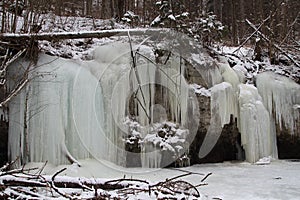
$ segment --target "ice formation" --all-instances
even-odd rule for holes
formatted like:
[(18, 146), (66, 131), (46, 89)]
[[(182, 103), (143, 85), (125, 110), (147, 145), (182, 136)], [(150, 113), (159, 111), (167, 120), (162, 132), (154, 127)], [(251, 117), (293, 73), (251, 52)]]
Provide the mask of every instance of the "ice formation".
[(300, 114), (300, 109), (296, 106), (300, 104), (300, 85), (288, 78), (271, 72), (266, 72), (258, 75), (256, 82), (258, 90), (262, 97), (265, 106), (269, 112), (270, 115), (273, 119), (275, 123), (275, 120), (281, 129), (284, 127), (288, 129), (294, 135), (296, 125), (295, 122), (299, 120)]
[[(67, 60), (54, 58), (46, 55), (42, 55), (37, 66), (31, 75), (32, 80), (23, 91), (12, 100), (9, 105), (9, 145), (9, 156), (13, 159), (20, 156), (23, 163), (30, 162), (39, 162), (48, 161), (54, 164), (61, 164), (73, 162), (77, 159), (88, 158), (91, 153), (101, 152), (105, 147), (105, 141), (102, 140), (102, 131), (98, 129), (98, 125), (103, 119), (103, 115), (101, 112), (102, 106), (101, 89), (96, 78), (92, 76), (90, 72), (81, 67), (75, 63)], [(18, 64), (15, 65), (15, 69), (18, 69)], [(29, 64), (22, 62), (23, 65)]]
[(239, 96), (240, 116), (239, 121), (239, 129), (241, 133), (241, 139), (243, 148), (245, 149), (246, 159), (250, 162), (254, 163), (261, 158), (270, 156), (277, 158), (275, 146), (276, 137), (275, 133), (271, 131), (271, 126), (268, 112), (264, 106), (262, 102), (262, 98), (258, 93), (257, 89), (252, 85), (241, 84), (239, 87), (240, 91)]
[(205, 157), (215, 145), (221, 133), (223, 126), (228, 123), (231, 115), (237, 118), (238, 127), (241, 134), (241, 142), (245, 152), (247, 161), (253, 163), (257, 161), (261, 158), (270, 156), (276, 159), (278, 156), (276, 142), (276, 122), (281, 128), (283, 122), (285, 127), (289, 129), (293, 135), (296, 124), (295, 123), (299, 118), (299, 111), (298, 107), (300, 99), (300, 86), (294, 82), (287, 78), (276, 74), (272, 72), (266, 72), (257, 76), (257, 89), (252, 85), (243, 84), (243, 79), (233, 70), (222, 57), (216, 69), (207, 73), (220, 74), (223, 82), (212, 86), (209, 90), (211, 93), (211, 119), (208, 131), (200, 149), (199, 156), (201, 158)]
[[(124, 121), (126, 117), (132, 115), (142, 128), (153, 124), (171, 121), (183, 129), (189, 129), (192, 135), (197, 131), (199, 119), (198, 103), (194, 92), (211, 98), (211, 123), (199, 154), (200, 158), (206, 156), (214, 146), (220, 136), (223, 126), (229, 123), (231, 114), (237, 118), (238, 125), (242, 138), (242, 144), (246, 153), (246, 159), (250, 162), (256, 162), (261, 158), (270, 156), (277, 158), (275, 122), (289, 129), (293, 133), (295, 126), (295, 122), (299, 117), (300, 94), (299, 85), (286, 78), (270, 73), (263, 73), (257, 76), (257, 90), (254, 86), (242, 84), (241, 79), (223, 58), (212, 67), (197, 69), (207, 84), (207, 88), (197, 85), (188, 85), (183, 75), (184, 67), (180, 57), (173, 56), (164, 66), (156, 65), (136, 53), (136, 66), (132, 61), (129, 44), (116, 42), (112, 44), (101, 46), (94, 51), (93, 59), (89, 61), (75, 61), (49, 56), (42, 54), (36, 66), (30, 70), (30, 83), (23, 89), (21, 93), (13, 98), (9, 105), (9, 155), (11, 159), (20, 156), (22, 163), (48, 161), (54, 164), (64, 164), (86, 158), (104, 159), (125, 167), (126, 157), (124, 147), (124, 142), (128, 136), (128, 127)], [(161, 149), (150, 143), (142, 147), (142, 166), (147, 167), (161, 167)], [(23, 68), (30, 63), (21, 60), (10, 67), (10, 74), (20, 76)], [(137, 132), (144, 138), (154, 141), (149, 134), (151, 129), (140, 128)], [(142, 46), (139, 51), (151, 58), (152, 49), (146, 46)], [(198, 59), (194, 62), (203, 64), (201, 59), (194, 55)], [(10, 80), (10, 88), (15, 84)]]
[(211, 88), (211, 118), (209, 127), (205, 138), (200, 149), (199, 155), (200, 159), (204, 157), (210, 152), (217, 142), (221, 134), (222, 129), (224, 125), (230, 123), (230, 115), (237, 116), (237, 101), (235, 91), (230, 83), (226, 82), (221, 83), (216, 85)]

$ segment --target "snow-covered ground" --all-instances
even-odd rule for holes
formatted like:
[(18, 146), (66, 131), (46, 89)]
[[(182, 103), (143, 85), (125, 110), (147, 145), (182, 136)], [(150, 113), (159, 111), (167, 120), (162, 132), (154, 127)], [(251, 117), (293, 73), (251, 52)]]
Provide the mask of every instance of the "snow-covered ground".
[[(209, 184), (198, 188), (201, 194), (201, 199), (206, 200), (214, 199), (231, 200), (286, 200), (299, 199), (300, 195), (300, 162), (295, 162), (284, 160), (275, 160), (268, 164), (252, 164), (245, 162), (235, 163), (229, 162), (214, 164), (207, 164), (195, 165), (190, 167), (175, 169), (154, 169), (132, 168), (123, 168), (107, 162), (102, 162), (94, 160), (81, 160), (82, 167), (78, 167), (74, 165), (66, 166), (58, 166), (56, 167), (48, 165), (45, 169), (45, 173), (49, 174), (53, 174), (64, 167), (68, 168), (62, 175), (77, 177), (81, 176), (93, 178), (97, 177), (113, 179), (126, 177), (129, 178), (136, 178), (153, 182), (162, 181), (182, 174), (186, 171), (205, 174), (212, 173), (204, 182)], [(181, 178), (195, 185), (199, 184), (203, 176), (193, 175)], [(37, 165), (37, 163), (32, 163), (27, 167), (32, 167)]]

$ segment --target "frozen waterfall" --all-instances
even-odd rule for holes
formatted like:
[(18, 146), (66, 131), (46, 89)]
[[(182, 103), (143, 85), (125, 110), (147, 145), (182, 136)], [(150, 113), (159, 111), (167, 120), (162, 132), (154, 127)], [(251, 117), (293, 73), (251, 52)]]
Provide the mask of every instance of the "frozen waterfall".
[[(9, 104), (9, 156), (12, 160), (17, 157), (21, 158), (21, 163), (48, 161), (56, 165), (77, 162), (77, 160), (89, 158), (104, 159), (123, 166), (126, 162), (125, 139), (130, 134), (124, 121), (129, 116), (133, 117), (141, 126), (146, 127), (154, 123), (169, 121), (174, 122), (172, 126), (196, 132), (198, 127), (199, 110), (198, 102), (183, 74), (185, 67), (180, 57), (173, 56), (163, 67), (138, 56), (134, 68), (132, 61), (129, 44), (117, 42), (99, 47), (94, 52), (93, 59), (89, 61), (77, 61), (64, 59), (41, 54), (37, 65), (30, 68), (29, 83)], [(216, 143), (224, 125), (229, 123), (231, 114), (237, 118), (238, 126), (241, 135), (242, 145), (245, 150), (247, 161), (254, 163), (261, 158), (268, 156), (277, 157), (276, 138), (276, 124), (286, 127), (293, 133), (295, 126), (295, 121), (299, 119), (300, 92), (299, 85), (288, 79), (270, 72), (266, 72), (257, 76), (257, 88), (239, 81), (244, 79), (238, 76), (223, 58), (213, 69), (198, 71), (207, 81), (208, 88), (211, 93), (211, 113), (210, 126), (199, 153), (199, 157), (204, 157), (209, 153)], [(141, 150), (141, 161), (143, 167), (160, 167), (162, 155), (158, 147), (144, 145)], [(24, 69), (31, 64), (25, 60), (19, 60), (10, 67), (10, 73), (17, 78), (9, 80), (11, 89), (20, 79)], [(141, 50), (147, 57), (154, 57), (151, 47), (142, 45)], [(135, 131), (140, 131), (141, 137), (146, 137), (150, 129), (143, 128)]]
[[(9, 155), (12, 160), (19, 156), (22, 163), (33, 162), (43, 162), (48, 161), (54, 164), (63, 164), (86, 158), (104, 159), (120, 165), (125, 166), (125, 157), (124, 141), (128, 134), (128, 128), (124, 123), (126, 117), (133, 114), (138, 122), (145, 127), (154, 121), (155, 99), (155, 88), (157, 84), (168, 90), (161, 90), (164, 102), (158, 102), (167, 108), (169, 115), (166, 119), (185, 127), (188, 123), (187, 113), (188, 106), (194, 100), (189, 98), (189, 86), (179, 72), (184, 70), (179, 58), (172, 58), (167, 64), (165, 69), (160, 68), (145, 59), (137, 59), (136, 68), (132, 67), (129, 45), (124, 43), (115, 43), (102, 46), (94, 51), (94, 59), (89, 61), (75, 61), (49, 56), (42, 54), (36, 66), (32, 67), (30, 72), (31, 82), (10, 103), (9, 115), (10, 119), (9, 140)], [(159, 167), (159, 157), (153, 156), (146, 146), (142, 153), (145, 167)], [(18, 74), (19, 67), (30, 65), (24, 59), (15, 63), (11, 68), (11, 74)], [(130, 113), (129, 103), (133, 97), (137, 99), (134, 103), (134, 113)], [(145, 46), (142, 51), (147, 54), (152, 52), (151, 48)], [(12, 79), (11, 88), (15, 84)], [(158, 155), (159, 151), (153, 153)]]

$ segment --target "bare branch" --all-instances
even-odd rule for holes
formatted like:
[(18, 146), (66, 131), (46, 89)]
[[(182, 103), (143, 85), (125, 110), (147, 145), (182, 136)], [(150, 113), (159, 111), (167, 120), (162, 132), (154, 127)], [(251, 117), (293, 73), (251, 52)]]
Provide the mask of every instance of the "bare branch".
[[(300, 67), (300, 64), (296, 61), (287, 53), (281, 48), (276, 44), (272, 43), (271, 42), (272, 46), (273, 46), (278, 50), (285, 56), (293, 63), (298, 67)], [(246, 21), (250, 27), (254, 29), (264, 40), (270, 43), (270, 39), (261, 32), (258, 30), (256, 29), (258, 28), (247, 19), (246, 20)]]

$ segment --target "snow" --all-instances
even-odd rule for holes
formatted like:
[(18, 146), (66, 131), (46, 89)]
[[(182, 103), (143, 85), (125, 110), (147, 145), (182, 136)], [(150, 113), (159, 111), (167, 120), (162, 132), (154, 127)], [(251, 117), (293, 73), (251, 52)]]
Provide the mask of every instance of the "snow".
[(196, 54), (192, 53), (194, 54), (190, 54), (192, 55), (192, 59), (198, 63), (198, 64), (202, 65), (206, 63), (206, 61), (200, 56), (202, 55)]
[(187, 12), (183, 12), (181, 15), (181, 16), (186, 17), (190, 14)]
[(169, 14), (171, 15), (168, 15), (168, 19), (173, 20), (171, 21), (176, 21), (176, 19), (173, 14)]
[(199, 85), (195, 84), (191, 84), (190, 87), (193, 89), (195, 93), (203, 96), (209, 97), (211, 96), (211, 92), (210, 90), (203, 87)]
[(157, 24), (161, 22), (161, 17), (159, 14), (150, 24), (150, 26), (155, 26)]
[(270, 156), (268, 157), (264, 157), (260, 159), (256, 162), (254, 163), (257, 165), (263, 165), (270, 164), (273, 158)]

